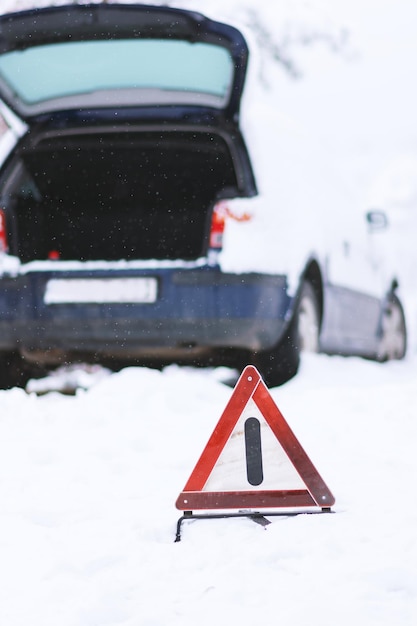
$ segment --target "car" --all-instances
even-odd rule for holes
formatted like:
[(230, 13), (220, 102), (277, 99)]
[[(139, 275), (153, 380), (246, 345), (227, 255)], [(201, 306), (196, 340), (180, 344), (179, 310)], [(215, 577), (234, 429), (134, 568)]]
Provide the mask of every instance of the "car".
[(342, 208), (347, 194), (330, 181), (329, 172), (315, 173), (316, 153), (309, 158), (296, 130), (286, 144), (283, 138), (290, 126), (272, 106), (270, 113), (250, 115), (243, 106), (245, 80), (250, 97), (252, 85), (247, 77), (249, 46), (241, 29), (191, 11), (162, 6), (102, 3), (53, 6), (0, 15), (0, 387), (24, 386), (29, 377), (67, 363), (100, 363), (116, 368), (131, 364), (159, 366), (173, 363), (241, 368), (250, 362), (258, 368), (268, 385), (281, 385), (297, 373), (302, 349), (382, 360), (403, 357), (406, 350), (406, 327), (396, 279), (370, 253), (368, 237), (381, 228), (381, 216), (368, 212), (368, 233), (358, 238), (353, 206)]

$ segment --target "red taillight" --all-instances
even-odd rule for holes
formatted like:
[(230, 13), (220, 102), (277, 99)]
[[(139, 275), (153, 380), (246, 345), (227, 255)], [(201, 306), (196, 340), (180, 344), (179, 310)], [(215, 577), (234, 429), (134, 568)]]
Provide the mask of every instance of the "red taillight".
[(7, 252), (8, 250), (7, 234), (5, 213), (4, 209), (0, 209), (0, 252)]
[(215, 205), (213, 210), (210, 234), (209, 247), (211, 249), (220, 251), (222, 249), (223, 241), (223, 235), (225, 227), (225, 222), (227, 214), (226, 206), (224, 202), (220, 202)]
[(223, 236), (225, 228), (226, 219), (231, 219), (238, 222), (247, 222), (253, 218), (250, 214), (245, 212), (240, 214), (230, 210), (229, 206), (227, 205), (226, 201), (220, 201), (214, 206), (211, 225), (209, 245), (210, 249), (220, 253), (223, 245)]

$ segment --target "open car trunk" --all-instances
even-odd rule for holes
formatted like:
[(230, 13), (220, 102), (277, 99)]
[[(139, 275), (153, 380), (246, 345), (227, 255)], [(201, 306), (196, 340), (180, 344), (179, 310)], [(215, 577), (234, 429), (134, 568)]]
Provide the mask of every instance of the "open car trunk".
[(194, 260), (206, 254), (213, 206), (218, 198), (239, 195), (235, 167), (229, 145), (222, 136), (214, 132), (192, 131), (101, 132), (92, 131), (84, 134), (54, 136), (24, 143), (20, 148), (18, 158), (10, 165), (8, 181), (3, 189), (3, 199), (7, 203), (10, 249), (23, 262), (52, 258), (87, 261), (97, 260), (170, 259)]

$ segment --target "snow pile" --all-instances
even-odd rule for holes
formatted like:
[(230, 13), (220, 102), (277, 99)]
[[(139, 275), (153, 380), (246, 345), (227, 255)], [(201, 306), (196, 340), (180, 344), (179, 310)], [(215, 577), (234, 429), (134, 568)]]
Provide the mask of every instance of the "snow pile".
[(51, 372), (46, 378), (34, 379), (29, 380), (26, 386), (27, 393), (35, 393), (40, 395), (54, 391), (58, 391), (65, 394), (75, 394), (78, 389), (82, 389), (86, 390), (96, 384), (111, 373), (109, 370), (99, 365), (77, 364), (59, 367)]

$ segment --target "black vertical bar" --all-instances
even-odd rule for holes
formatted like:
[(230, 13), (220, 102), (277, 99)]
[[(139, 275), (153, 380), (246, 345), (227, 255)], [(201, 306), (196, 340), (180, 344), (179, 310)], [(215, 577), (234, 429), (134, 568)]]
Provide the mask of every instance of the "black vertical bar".
[(247, 476), (248, 481), (251, 485), (256, 486), (260, 485), (263, 481), (263, 472), (262, 457), (261, 442), (260, 423), (258, 419), (251, 417), (246, 420), (244, 425), (245, 435), (246, 460)]

